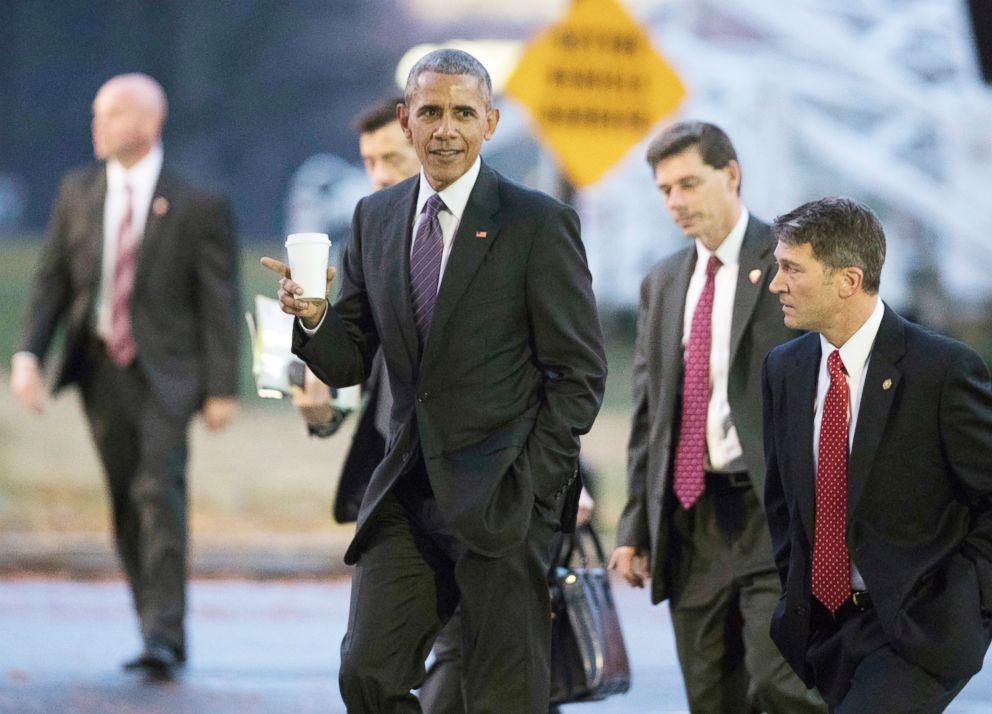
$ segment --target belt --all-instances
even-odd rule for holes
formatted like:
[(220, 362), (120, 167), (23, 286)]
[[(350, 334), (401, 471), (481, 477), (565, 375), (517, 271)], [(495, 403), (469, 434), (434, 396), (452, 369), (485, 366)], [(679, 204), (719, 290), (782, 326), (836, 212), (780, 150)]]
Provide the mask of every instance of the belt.
[(866, 591), (852, 591), (847, 600), (832, 614), (816, 599), (812, 597), (813, 610), (810, 624), (816, 629), (833, 627), (838, 624), (854, 618), (872, 609), (873, 603), (870, 594)]
[(864, 612), (873, 606), (872, 599), (868, 591), (858, 591), (856, 590), (851, 592), (849, 600), (850, 604), (859, 612)]
[(751, 482), (747, 471), (727, 472), (719, 472), (705, 471), (706, 487), (727, 487), (735, 489), (743, 489), (751, 487)]
[(857, 616), (867, 611), (873, 607), (871, 596), (867, 591), (852, 591), (849, 597), (833, 615), (833, 619), (838, 622), (847, 620)]

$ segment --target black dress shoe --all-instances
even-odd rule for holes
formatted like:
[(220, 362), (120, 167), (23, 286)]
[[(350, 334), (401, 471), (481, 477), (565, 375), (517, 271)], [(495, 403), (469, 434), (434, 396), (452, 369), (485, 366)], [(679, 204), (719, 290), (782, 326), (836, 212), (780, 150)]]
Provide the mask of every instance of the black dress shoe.
[(150, 681), (172, 681), (180, 664), (179, 658), (171, 647), (159, 645), (150, 645), (145, 651), (146, 661), (144, 667), (146, 679)]
[(174, 670), (184, 662), (170, 646), (154, 643), (146, 646), (145, 650), (137, 657), (124, 663), (124, 670), (144, 670), (149, 677), (160, 679), (169, 679), (174, 674)]

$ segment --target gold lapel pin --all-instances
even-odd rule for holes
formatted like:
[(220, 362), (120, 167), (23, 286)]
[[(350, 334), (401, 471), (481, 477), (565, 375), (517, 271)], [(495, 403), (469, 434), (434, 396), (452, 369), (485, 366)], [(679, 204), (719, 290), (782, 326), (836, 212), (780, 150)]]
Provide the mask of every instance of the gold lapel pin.
[(883, 381), (882, 386), (883, 390), (888, 390), (891, 388), (892, 384), (892, 380), (888, 378), (887, 378)]
[(474, 234), (476, 238), (486, 238), (487, 236), (487, 231), (478, 231)]
[(152, 210), (155, 216), (161, 217), (166, 214), (169, 208), (169, 201), (163, 196), (157, 196), (152, 203)]
[(754, 269), (750, 271), (748, 276), (750, 283), (756, 285), (761, 278), (762, 272), (760, 269)]

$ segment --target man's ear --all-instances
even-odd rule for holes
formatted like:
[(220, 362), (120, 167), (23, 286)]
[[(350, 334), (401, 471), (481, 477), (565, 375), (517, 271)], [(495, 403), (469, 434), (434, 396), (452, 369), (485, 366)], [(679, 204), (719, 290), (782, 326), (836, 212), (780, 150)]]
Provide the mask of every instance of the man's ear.
[(864, 275), (863, 270), (858, 267), (851, 266), (840, 270), (841, 276), (840, 292), (841, 296), (846, 298), (863, 291)]
[(499, 110), (495, 108), (492, 108), (487, 111), (486, 120), (487, 127), (484, 136), (486, 140), (490, 140), (493, 136), (500, 118), (500, 114)]
[(404, 103), (399, 103), (396, 107), (396, 116), (403, 132), (407, 139), (412, 139), (411, 132), (408, 126), (409, 116), (409, 107)]
[(731, 187), (739, 194), (741, 182), (741, 172), (739, 163), (735, 160), (731, 159), (724, 168), (728, 173), (728, 179), (731, 183)]

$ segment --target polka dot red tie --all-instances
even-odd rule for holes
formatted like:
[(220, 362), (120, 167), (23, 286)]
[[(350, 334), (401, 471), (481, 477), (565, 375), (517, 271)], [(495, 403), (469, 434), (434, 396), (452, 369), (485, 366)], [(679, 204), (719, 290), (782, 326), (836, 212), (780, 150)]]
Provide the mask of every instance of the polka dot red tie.
[(706, 422), (711, 389), (709, 376), (712, 324), (712, 313), (716, 273), (722, 263), (714, 254), (709, 260), (706, 269), (706, 282), (693, 313), (690, 336), (686, 347), (680, 428), (675, 457), (674, 482), (673, 488), (676, 496), (684, 509), (692, 507), (704, 491), (704, 474), (706, 443)]
[(845, 375), (845, 369), (838, 350), (829, 355), (827, 362), (830, 384), (825, 398), (820, 432), (815, 495), (815, 523), (812, 574), (812, 594), (832, 613), (836, 612), (850, 596), (850, 562), (845, 540), (846, 518), (849, 390)]

